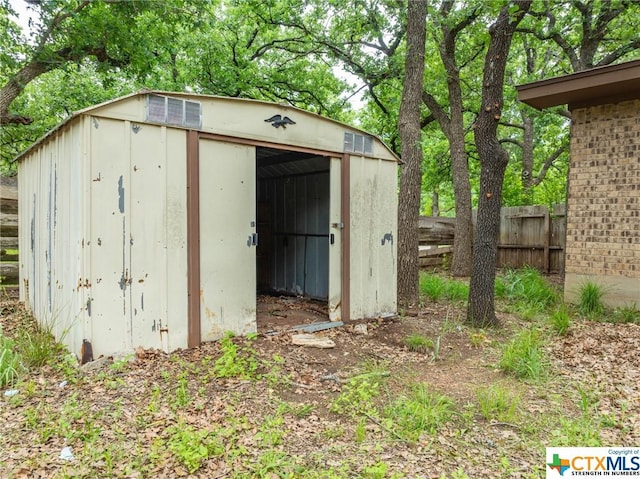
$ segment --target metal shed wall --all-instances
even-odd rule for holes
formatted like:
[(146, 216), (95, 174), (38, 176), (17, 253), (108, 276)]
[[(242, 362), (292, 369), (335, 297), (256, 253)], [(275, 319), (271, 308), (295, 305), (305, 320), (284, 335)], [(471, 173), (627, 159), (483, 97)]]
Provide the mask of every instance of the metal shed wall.
[(86, 243), (87, 234), (86, 219), (89, 215), (88, 171), (86, 162), (87, 142), (85, 135), (86, 119), (79, 119), (63, 129), (54, 137), (42, 144), (21, 162), (19, 178), (19, 222), (20, 276), (21, 280), (20, 297), (42, 325), (50, 329), (57, 338), (61, 338), (73, 351), (78, 351), (81, 345), (87, 318), (88, 277), (85, 273)]
[(83, 338), (91, 338), (94, 356), (132, 350), (139, 345), (168, 350), (186, 346), (186, 176), (185, 165), (186, 139), (183, 131), (159, 126), (87, 116), (80, 116), (21, 161), (19, 179), (21, 213), (20, 247), (21, 253), (21, 297), (31, 308), (40, 324), (52, 325), (54, 334), (75, 353), (79, 354)]
[[(309, 296), (328, 297), (330, 319), (370, 317), (396, 311), (397, 159), (377, 138), (368, 157), (345, 153), (345, 133), (363, 135), (361, 131), (292, 107), (253, 101), (182, 95), (202, 104), (203, 125), (201, 131), (146, 122), (146, 95), (138, 94), (79, 112), (37, 143), (20, 158), (20, 201), (21, 297), (32, 309), (40, 323), (53, 325), (54, 334), (78, 355), (84, 338), (92, 340), (94, 356), (129, 352), (138, 346), (169, 351), (190, 345), (192, 328), (200, 328), (202, 340), (216, 339), (225, 330), (255, 331), (255, 279), (237, 282), (251, 286), (254, 302), (246, 307), (247, 316), (240, 322), (235, 311), (225, 311), (224, 322), (217, 320), (210, 305), (225, 276), (217, 274), (213, 262), (220, 254), (228, 264), (233, 254), (212, 249), (198, 252), (201, 271), (190, 270), (190, 252), (202, 247), (189, 242), (189, 212), (201, 207), (208, 212), (229, 200), (212, 196), (215, 184), (221, 192), (235, 183), (223, 179), (238, 168), (237, 150), (253, 172), (240, 179), (250, 193), (255, 189), (256, 147), (280, 148), (329, 158), (327, 171), (311, 171), (284, 179), (272, 178), (262, 185), (272, 191), (275, 203), (297, 202), (305, 206), (296, 210), (278, 209), (283, 228), (318, 236), (304, 246), (297, 237), (288, 257), (273, 266), (274, 283), (290, 290), (306, 274), (314, 277), (315, 288), (302, 287)], [(194, 158), (194, 151), (203, 150), (200, 166), (199, 197), (189, 194), (188, 168)], [(188, 283), (194, 277), (196, 303), (203, 305), (200, 323), (194, 323)], [(265, 119), (275, 114), (289, 115), (297, 124), (277, 129)], [(199, 241), (211, 239), (210, 225), (219, 232), (218, 220), (201, 223)], [(247, 226), (255, 223), (256, 199), (244, 206)], [(225, 218), (236, 210), (233, 201), (219, 218)], [(327, 250), (327, 235), (333, 234), (336, 242)], [(304, 264), (311, 249), (313, 264)], [(187, 205), (196, 198), (194, 209)]]

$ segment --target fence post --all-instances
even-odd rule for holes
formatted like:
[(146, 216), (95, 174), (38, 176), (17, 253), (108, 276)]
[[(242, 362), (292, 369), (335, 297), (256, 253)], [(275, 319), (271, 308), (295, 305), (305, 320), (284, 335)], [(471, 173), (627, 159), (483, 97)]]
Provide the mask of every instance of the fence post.
[(550, 243), (551, 239), (550, 216), (550, 212), (548, 207), (545, 207), (544, 224), (544, 263), (547, 273), (551, 272), (550, 271)]

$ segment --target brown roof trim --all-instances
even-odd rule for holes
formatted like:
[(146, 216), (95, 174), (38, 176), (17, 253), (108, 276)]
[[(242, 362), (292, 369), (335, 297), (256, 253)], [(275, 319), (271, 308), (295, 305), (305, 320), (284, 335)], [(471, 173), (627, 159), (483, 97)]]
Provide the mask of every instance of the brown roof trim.
[(640, 98), (640, 59), (620, 64), (600, 67), (571, 74), (517, 86), (518, 99), (523, 102), (538, 109), (567, 104), (570, 110), (579, 107), (610, 103), (626, 100)]

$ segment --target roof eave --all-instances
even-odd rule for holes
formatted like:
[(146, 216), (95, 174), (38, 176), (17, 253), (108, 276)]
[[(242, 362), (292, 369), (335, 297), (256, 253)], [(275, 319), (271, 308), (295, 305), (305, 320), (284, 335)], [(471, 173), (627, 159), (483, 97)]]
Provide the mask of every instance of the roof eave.
[(542, 109), (560, 105), (568, 104), (570, 109), (582, 106), (608, 103), (614, 100), (640, 98), (640, 59), (616, 65), (601, 67), (572, 74), (516, 86), (519, 100), (537, 109)]

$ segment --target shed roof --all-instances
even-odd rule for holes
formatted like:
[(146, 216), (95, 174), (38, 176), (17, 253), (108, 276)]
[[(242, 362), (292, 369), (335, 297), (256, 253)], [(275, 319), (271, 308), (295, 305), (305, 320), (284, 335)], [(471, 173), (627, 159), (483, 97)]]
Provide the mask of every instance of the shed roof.
[(191, 99), (195, 101), (208, 99), (214, 101), (227, 102), (231, 101), (240, 104), (249, 105), (253, 104), (262, 106), (267, 105), (276, 106), (299, 112), (314, 117), (318, 121), (335, 124), (354, 132), (361, 133), (374, 138), (379, 142), (383, 149), (387, 151), (386, 156), (399, 162), (401, 162), (400, 158), (382, 141), (382, 139), (363, 130), (327, 117), (322, 116), (290, 105), (284, 105), (266, 101), (250, 99), (224, 97), (220, 96), (180, 92), (174, 92), (154, 90), (142, 90), (137, 92), (117, 98), (79, 110), (74, 112), (67, 118), (45, 134), (26, 150), (17, 156), (15, 160), (19, 160), (77, 118), (83, 115), (93, 115), (108, 112), (110, 107), (119, 103), (130, 101), (138, 97), (142, 97), (148, 95), (158, 95), (169, 96), (179, 98)]
[(517, 86), (519, 100), (538, 109), (567, 104), (570, 110), (577, 108), (640, 98), (640, 59), (619, 64), (595, 68), (575, 73)]

